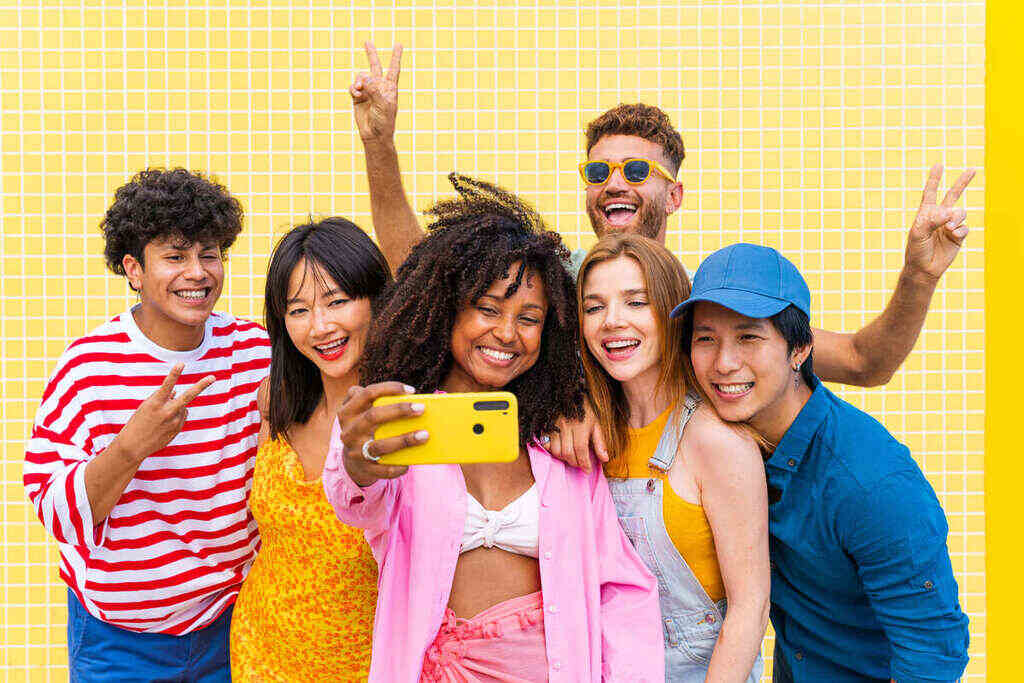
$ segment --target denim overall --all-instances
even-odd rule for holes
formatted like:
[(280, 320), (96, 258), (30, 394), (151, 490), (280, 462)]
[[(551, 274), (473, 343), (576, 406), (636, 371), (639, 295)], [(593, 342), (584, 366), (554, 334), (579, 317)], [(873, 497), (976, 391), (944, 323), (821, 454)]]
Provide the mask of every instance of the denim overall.
[[(686, 683), (703, 683), (726, 610), (726, 599), (716, 603), (712, 601), (670, 539), (663, 518), (663, 481), (658, 478), (634, 479), (608, 479), (620, 522), (626, 534), (649, 569), (657, 577), (665, 643), (665, 661), (666, 681)], [(668, 471), (676, 456), (678, 444), (684, 428), (699, 404), (698, 397), (688, 395), (683, 404), (672, 413), (649, 465), (662, 471)], [(747, 683), (757, 683), (761, 674), (763, 663), (759, 654)]]

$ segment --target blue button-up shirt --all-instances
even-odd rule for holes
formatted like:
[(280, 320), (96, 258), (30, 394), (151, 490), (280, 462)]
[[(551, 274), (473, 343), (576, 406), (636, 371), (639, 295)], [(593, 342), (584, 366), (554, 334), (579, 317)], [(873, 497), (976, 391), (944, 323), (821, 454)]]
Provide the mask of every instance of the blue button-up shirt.
[(770, 545), (772, 566), (771, 619), (776, 632), (775, 683), (811, 681), (951, 681), (960, 677), (967, 663), (968, 621), (958, 602), (958, 591), (946, 544), (948, 526), (937, 497), (905, 446), (896, 441), (879, 422), (842, 400), (816, 381), (812, 395), (766, 463), (770, 506)]

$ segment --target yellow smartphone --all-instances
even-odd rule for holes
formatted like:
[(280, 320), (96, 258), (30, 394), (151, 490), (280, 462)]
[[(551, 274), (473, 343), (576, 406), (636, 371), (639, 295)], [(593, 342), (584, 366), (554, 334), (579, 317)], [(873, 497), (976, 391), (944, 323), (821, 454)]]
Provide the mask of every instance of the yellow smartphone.
[(387, 396), (376, 399), (373, 405), (378, 406), (400, 403), (422, 403), (425, 407), (423, 414), (393, 421), (378, 427), (373, 438), (378, 440), (420, 430), (429, 431), (428, 442), (381, 456), (379, 463), (391, 465), (510, 462), (519, 457), (519, 428), (516, 396), (509, 392), (480, 392), (476, 393), (446, 393)]

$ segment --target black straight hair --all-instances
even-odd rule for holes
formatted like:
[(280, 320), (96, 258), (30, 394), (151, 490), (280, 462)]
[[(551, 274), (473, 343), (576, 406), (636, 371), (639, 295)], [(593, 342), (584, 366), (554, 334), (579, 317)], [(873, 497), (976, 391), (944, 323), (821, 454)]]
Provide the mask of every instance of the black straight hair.
[(321, 284), (324, 275), (329, 276), (347, 296), (355, 299), (368, 298), (375, 307), (377, 298), (391, 280), (391, 273), (384, 256), (366, 233), (349, 220), (338, 216), (296, 226), (278, 241), (272, 255), (265, 284), (265, 324), (271, 344), (271, 360), (268, 387), (268, 417), (271, 439), (285, 434), (292, 425), (307, 423), (322, 398), (323, 386), (320, 371), (314, 363), (297, 349), (288, 334), (285, 323), (290, 278), (296, 268), (304, 268), (303, 277), (312, 276)]
[[(787, 353), (791, 353), (794, 349), (812, 344), (813, 338), (809, 318), (802, 310), (791, 304), (781, 311), (769, 318), (771, 323), (787, 343)], [(809, 387), (814, 387), (813, 356), (813, 348), (801, 366), (800, 370), (802, 378)]]

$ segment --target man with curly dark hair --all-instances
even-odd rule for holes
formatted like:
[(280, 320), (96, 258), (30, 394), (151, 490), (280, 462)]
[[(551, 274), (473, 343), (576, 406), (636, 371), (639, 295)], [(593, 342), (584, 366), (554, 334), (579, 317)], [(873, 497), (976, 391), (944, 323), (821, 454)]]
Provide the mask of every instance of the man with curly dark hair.
[(107, 265), (138, 294), (138, 304), (67, 347), (45, 390), (26, 452), (23, 482), (42, 522), (57, 540), (61, 555), (61, 576), (68, 585), (68, 641), (71, 681), (178, 680), (229, 681), (228, 636), (232, 606), (259, 543), (258, 531), (246, 504), (260, 422), (255, 393), (269, 366), (269, 343), (262, 327), (213, 310), (223, 287), (225, 254), (242, 229), (242, 206), (222, 185), (181, 168), (143, 170), (118, 190), (101, 223)]
[[(454, 175), (450, 177), (462, 197), (435, 205), (427, 237), (416, 245), (398, 272), (372, 325), (363, 358), (362, 387), (353, 387), (341, 409), (322, 474), (327, 498), (345, 524), (363, 527), (380, 566), (380, 586), (369, 679), (373, 683), (473, 680), (485, 669), (490, 680), (659, 681), (664, 679), (661, 626), (656, 583), (619, 526), (606, 480), (598, 469), (588, 473), (553, 459), (536, 439), (561, 416), (579, 416), (583, 384), (579, 368), (574, 285), (562, 263), (567, 251), (534, 211), (500, 188)], [(441, 464), (398, 467), (376, 463), (376, 458), (431, 438), (422, 432), (373, 441), (374, 429), (390, 419), (415, 414), (412, 402), (373, 408), (375, 397), (405, 392), (405, 384), (420, 391), (473, 392), (500, 390), (514, 392), (519, 408), (520, 458), (508, 463)], [(443, 443), (445, 450), (465, 448), (465, 444)]]
[[(823, 380), (861, 386), (885, 385), (914, 347), (938, 281), (954, 260), (968, 232), (965, 211), (954, 206), (975, 173), (969, 169), (958, 178), (940, 205), (933, 200), (943, 167), (933, 166), (925, 187), (925, 197), (932, 196), (932, 202), (924, 201), (908, 233), (904, 265), (892, 296), (884, 311), (872, 322), (853, 334), (814, 329), (816, 369)], [(599, 116), (586, 127), (586, 158), (579, 169), (585, 188), (586, 213), (597, 236), (609, 231), (638, 232), (664, 243), (668, 218), (681, 207), (685, 190), (676, 177), (685, 154), (681, 136), (661, 109), (646, 104), (620, 104)], [(384, 253), (395, 269), (424, 233), (404, 193), (394, 138), (402, 45), (394, 46), (389, 69), (385, 74), (373, 44), (366, 43), (370, 72), (358, 74), (350, 88), (356, 124), (364, 146), (374, 227)], [(579, 463), (589, 463), (587, 446), (590, 430), (563, 425), (561, 441), (555, 433), (551, 451)], [(572, 253), (571, 268), (576, 272), (587, 251), (580, 249)], [(595, 448), (602, 455), (602, 442), (598, 439)]]

